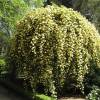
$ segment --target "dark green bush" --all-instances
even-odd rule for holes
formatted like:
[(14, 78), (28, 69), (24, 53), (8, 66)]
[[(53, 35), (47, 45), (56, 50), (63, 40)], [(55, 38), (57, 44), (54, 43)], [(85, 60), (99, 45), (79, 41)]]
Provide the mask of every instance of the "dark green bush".
[(4, 59), (0, 59), (0, 74), (7, 69), (6, 68), (5, 66), (6, 64)]
[[(92, 68), (86, 76), (85, 75), (84, 83), (85, 91), (84, 89), (86, 96), (91, 90), (92, 92), (92, 88), (94, 85), (99, 87), (100, 89), (100, 68)], [(95, 66), (94, 65), (94, 67), (95, 67)]]
[(22, 20), (17, 23), (17, 32), (13, 40), (12, 45), (9, 56), (9, 63), (13, 73), (16, 76), (11, 76), (16, 77), (22, 76), (25, 78), (23, 79), (28, 81), (28, 83), (25, 81), (26, 83), (26, 87), (30, 85), (34, 92), (38, 86), (37, 84), (43, 84), (45, 93), (51, 92), (54, 96), (56, 90), (57, 94), (58, 93), (60, 92), (62, 88), (71, 87), (73, 91), (77, 89), (81, 90), (82, 92), (84, 89), (84, 83), (83, 85), (84, 76), (90, 71), (93, 66), (92, 61), (96, 66), (94, 67), (98, 67), (99, 63), (97, 54), (97, 49), (98, 45), (97, 40), (99, 40), (99, 34), (96, 30), (94, 26), (87, 20), (77, 12), (72, 10), (73, 9), (68, 9), (64, 7), (50, 6), (49, 6), (45, 8), (39, 8), (34, 10), (26, 15)]
[(100, 100), (100, 89), (99, 88), (95, 86), (94, 88), (93, 86), (93, 89), (88, 95), (86, 98), (86, 100)]
[(6, 59), (3, 57), (1, 57), (0, 60), (0, 80), (8, 79), (9, 75), (8, 71), (8, 67), (6, 63)]

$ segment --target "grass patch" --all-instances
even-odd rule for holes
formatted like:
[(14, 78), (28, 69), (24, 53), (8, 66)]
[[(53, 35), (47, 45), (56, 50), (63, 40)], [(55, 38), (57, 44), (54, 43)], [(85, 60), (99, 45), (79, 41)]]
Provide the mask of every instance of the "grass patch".
[(35, 100), (57, 100), (55, 98), (48, 96), (47, 96), (43, 94), (37, 94), (35, 98)]

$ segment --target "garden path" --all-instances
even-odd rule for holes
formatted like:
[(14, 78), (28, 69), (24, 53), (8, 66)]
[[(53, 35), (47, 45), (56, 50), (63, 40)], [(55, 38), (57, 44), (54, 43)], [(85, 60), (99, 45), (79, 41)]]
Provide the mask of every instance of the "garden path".
[(84, 98), (72, 97), (66, 97), (59, 99), (60, 100), (86, 100)]

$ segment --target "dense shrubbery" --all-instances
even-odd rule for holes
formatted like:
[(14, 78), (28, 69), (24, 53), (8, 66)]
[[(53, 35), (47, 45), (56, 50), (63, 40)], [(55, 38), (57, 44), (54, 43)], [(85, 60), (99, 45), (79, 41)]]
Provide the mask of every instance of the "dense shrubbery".
[(5, 64), (6, 66), (5, 61), (4, 59), (0, 59), (0, 74), (4, 71), (6, 70)]
[(86, 100), (100, 100), (100, 89), (99, 88), (94, 86), (92, 91), (90, 92), (86, 98)]
[(72, 10), (73, 9), (68, 9), (64, 7), (50, 6), (49, 6), (45, 8), (39, 8), (31, 12), (24, 17), (17, 25), (17, 32), (14, 38), (12, 43), (12, 47), (10, 51), (9, 61), (10, 67), (11, 68), (13, 73), (16, 77), (23, 76), (27, 86), (32, 86), (30, 87), (34, 90), (33, 91), (37, 89), (38, 84), (42, 84), (42, 88), (44, 85), (44, 89), (43, 89), (46, 94), (48, 93), (54, 95), (56, 91), (59, 94), (63, 88), (68, 89), (67, 87), (71, 87), (71, 91), (72, 89), (74, 91), (78, 89), (82, 92), (84, 89), (84, 85), (83, 83), (85, 75), (89, 72), (93, 66), (98, 67), (99, 64), (97, 54), (97, 50), (96, 48), (98, 47), (97, 42), (99, 35), (94, 26), (78, 13)]
[[(92, 68), (90, 72), (89, 70), (89, 72), (85, 77), (84, 81), (85, 91), (84, 89), (86, 96), (92, 89), (92, 88), (94, 85), (99, 87), (100, 89), (100, 68)], [(94, 67), (95, 67), (95, 66), (94, 65)]]

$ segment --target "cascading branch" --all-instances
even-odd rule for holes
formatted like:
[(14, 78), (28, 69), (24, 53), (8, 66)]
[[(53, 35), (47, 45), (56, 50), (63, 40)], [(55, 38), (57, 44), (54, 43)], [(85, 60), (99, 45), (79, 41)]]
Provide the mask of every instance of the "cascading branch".
[(31, 89), (35, 90), (37, 86), (37, 84), (42, 83), (45, 87), (45, 93), (51, 92), (53, 95), (55, 91), (59, 93), (63, 87), (63, 86), (68, 87), (73, 86), (73, 89), (78, 89), (83, 90), (84, 86), (83, 81), (85, 76), (89, 71), (93, 65), (91, 64), (91, 60), (98, 67), (97, 45), (97, 41), (98, 37), (100, 37), (94, 26), (87, 20), (77, 12), (72, 10), (73, 9), (68, 9), (64, 7), (53, 6), (49, 6), (45, 8), (39, 8), (32, 11), (25, 16), (22, 20), (17, 23), (17, 33), (14, 38), (10, 52), (10, 57), (11, 57), (10, 61), (13, 67), (17, 66), (16, 67), (16, 76), (20, 76), (20, 75), (24, 76), (24, 80), (28, 80), (28, 84), (26, 83), (28, 86), (30, 83)]

